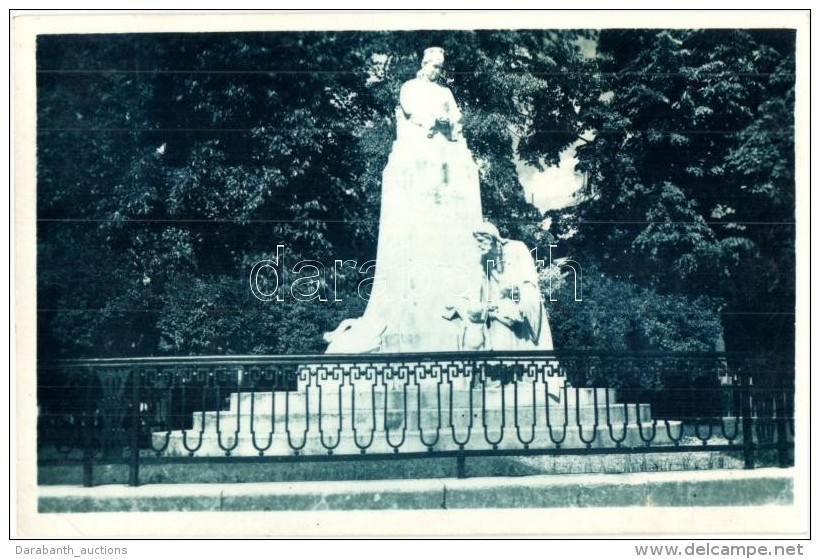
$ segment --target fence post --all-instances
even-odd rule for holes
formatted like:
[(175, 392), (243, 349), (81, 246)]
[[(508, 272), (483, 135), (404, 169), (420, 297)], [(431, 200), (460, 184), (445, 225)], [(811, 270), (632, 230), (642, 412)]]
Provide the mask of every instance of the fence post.
[(462, 453), (457, 454), (457, 478), (462, 479), (466, 478), (466, 456)]
[(741, 392), (741, 414), (743, 430), (744, 464), (744, 469), (754, 469), (755, 465), (755, 447), (753, 439), (754, 435), (752, 411), (752, 376), (748, 369), (740, 372)]
[(129, 467), (129, 486), (139, 486), (139, 443), (141, 411), (140, 408), (140, 376), (138, 368), (133, 368), (130, 373), (132, 389), (131, 408), (130, 435), (129, 448), (130, 446)]
[(93, 464), (94, 458), (93, 439), (94, 419), (82, 414), (80, 421), (81, 437), (83, 449), (83, 487), (93, 487)]
[(94, 445), (97, 426), (96, 423), (98, 419), (95, 413), (95, 406), (92, 405), (93, 399), (93, 389), (95, 376), (93, 367), (89, 367), (86, 371), (80, 372), (80, 376), (85, 375), (84, 384), (85, 388), (80, 405), (79, 423), (80, 431), (80, 438), (83, 450), (82, 467), (83, 465), (83, 487), (93, 487), (93, 482), (94, 456), (95, 452)]
[(778, 460), (779, 467), (786, 468), (790, 466), (789, 455), (788, 449), (789, 449), (787, 430), (788, 412), (789, 406), (787, 406), (789, 395), (786, 389), (779, 388), (776, 395), (775, 402), (775, 417), (777, 438)]

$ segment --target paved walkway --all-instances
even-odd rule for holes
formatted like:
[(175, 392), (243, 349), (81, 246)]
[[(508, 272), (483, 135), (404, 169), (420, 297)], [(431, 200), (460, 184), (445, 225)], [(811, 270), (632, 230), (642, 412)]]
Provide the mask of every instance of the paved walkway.
[(40, 513), (156, 511), (268, 511), (474, 509), (613, 507), (691, 507), (785, 505), (793, 503), (793, 469), (760, 469), (756, 470), (723, 470), (618, 474), (539, 475), (518, 477), (455, 478), (358, 481), (323, 481), (214, 484), (148, 484), (138, 487), (119, 485), (105, 485), (89, 488), (74, 486), (38, 486), (38, 509)]

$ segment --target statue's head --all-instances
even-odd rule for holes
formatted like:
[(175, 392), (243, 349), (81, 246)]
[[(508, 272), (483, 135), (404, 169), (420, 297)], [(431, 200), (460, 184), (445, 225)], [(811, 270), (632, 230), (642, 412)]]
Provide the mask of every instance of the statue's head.
[(444, 50), (440, 47), (431, 47), (424, 50), (422, 65), (429, 63), (436, 63), (440, 65), (444, 63)]
[(440, 47), (432, 47), (425, 49), (422, 60), (422, 67), (418, 74), (418, 77), (422, 77), (432, 81), (436, 80), (440, 76), (442, 67), (444, 62), (444, 50)]
[(480, 252), (485, 256), (497, 252), (499, 247), (504, 241), (496, 227), (488, 221), (482, 222), (473, 229), (473, 236), (476, 241)]

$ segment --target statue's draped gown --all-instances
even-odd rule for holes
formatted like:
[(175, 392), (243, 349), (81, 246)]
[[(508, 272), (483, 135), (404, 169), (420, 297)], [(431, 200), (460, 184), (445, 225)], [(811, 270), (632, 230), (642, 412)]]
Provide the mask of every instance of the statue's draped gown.
[(331, 353), (460, 351), (464, 325), (461, 319), (444, 318), (446, 304), (460, 297), (480, 297), (481, 281), (480, 256), (472, 235), (473, 229), (482, 217), (478, 170), (460, 130), (460, 113), (452, 94), (448, 88), (419, 77), (404, 83), (400, 95), (400, 105), (396, 108), (397, 136), (383, 174), (377, 256), (372, 291), (364, 315), (350, 325), (348, 330), (335, 333), (327, 351)]

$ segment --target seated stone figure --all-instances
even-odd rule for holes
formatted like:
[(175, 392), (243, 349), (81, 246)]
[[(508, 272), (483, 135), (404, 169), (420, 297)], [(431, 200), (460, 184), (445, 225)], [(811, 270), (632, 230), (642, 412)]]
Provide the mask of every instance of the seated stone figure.
[(550, 328), (538, 285), (538, 276), (535, 264), (525, 244), (521, 242), (502, 238), (496, 227), (487, 221), (475, 228), (473, 234), (481, 254), (481, 271), (484, 280), (478, 298), (463, 298), (447, 306), (446, 318), (461, 317), (466, 324), (462, 340), (462, 349), (497, 351), (531, 349), (552, 350), (553, 346)]

